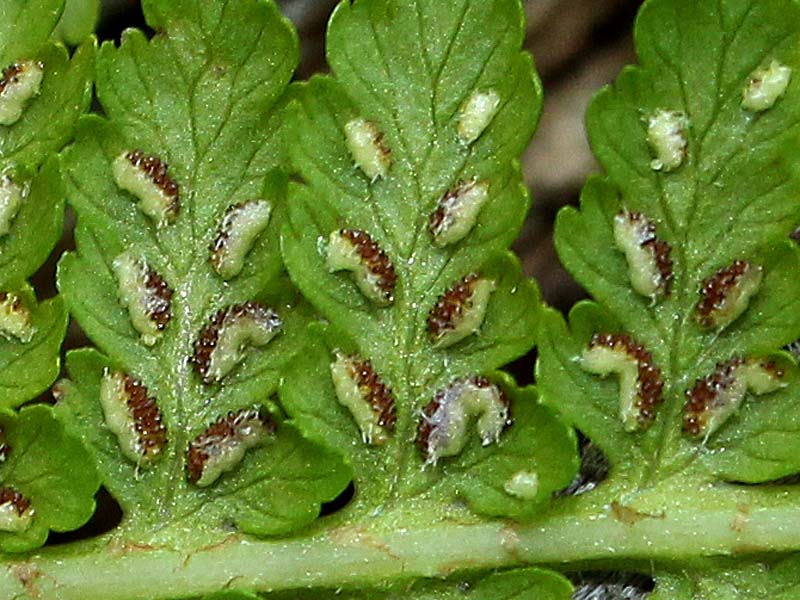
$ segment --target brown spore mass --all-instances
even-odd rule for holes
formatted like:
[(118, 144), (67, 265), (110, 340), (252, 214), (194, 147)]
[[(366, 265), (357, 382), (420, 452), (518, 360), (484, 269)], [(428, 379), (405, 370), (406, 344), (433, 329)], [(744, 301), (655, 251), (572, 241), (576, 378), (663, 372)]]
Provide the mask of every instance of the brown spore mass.
[(253, 420), (257, 420), (268, 429), (269, 434), (274, 434), (276, 430), (276, 425), (269, 417), (262, 414), (260, 410), (250, 409), (242, 409), (238, 411), (231, 411), (220, 417), (190, 443), (186, 459), (187, 477), (190, 483), (195, 483), (200, 480), (206, 462), (213, 451), (211, 448), (222, 445), (227, 441), (234, 439), (238, 436), (241, 428)]
[(391, 301), (397, 281), (397, 276), (392, 262), (388, 256), (372, 238), (369, 234), (361, 230), (343, 229), (339, 233), (354, 246), (364, 265), (377, 279), (377, 284), (386, 299)]
[(651, 424), (655, 418), (657, 409), (663, 402), (663, 391), (664, 383), (661, 370), (654, 363), (651, 353), (627, 334), (594, 334), (589, 345), (590, 348), (600, 346), (625, 352), (631, 358), (636, 361), (638, 373), (637, 379), (638, 389), (637, 400), (635, 405), (638, 409), (638, 420), (640, 427), (645, 428)]

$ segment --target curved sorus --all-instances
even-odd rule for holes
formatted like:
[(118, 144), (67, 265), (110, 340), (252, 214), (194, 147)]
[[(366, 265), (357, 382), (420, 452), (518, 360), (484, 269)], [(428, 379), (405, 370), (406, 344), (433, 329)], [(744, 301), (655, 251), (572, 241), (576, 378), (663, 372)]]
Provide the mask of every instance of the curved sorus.
[(224, 377), (240, 362), (244, 359), (244, 353), (247, 346), (263, 346), (270, 342), (280, 330), (283, 323), (276, 312), (256, 302), (246, 302), (221, 309), (211, 318), (211, 322), (205, 326), (195, 344), (195, 351), (192, 361), (197, 372), (201, 377), (204, 383), (209, 384), (220, 381)]
[(7, 235), (10, 231), (13, 222), (21, 206), (27, 191), (21, 186), (16, 183), (7, 175), (3, 175), (0, 179), (0, 236)]
[(386, 176), (391, 165), (391, 150), (385, 145), (384, 133), (380, 131), (375, 123), (361, 118), (350, 120), (345, 126), (345, 133), (347, 144), (355, 163), (371, 181), (375, 181)]
[(364, 296), (380, 306), (390, 305), (393, 301), (393, 294), (397, 281), (397, 276), (392, 261), (368, 233), (361, 230), (341, 229), (330, 234), (326, 263), (329, 271), (347, 270), (353, 273), (356, 283)]
[(622, 210), (614, 218), (614, 236), (617, 247), (625, 254), (628, 263), (631, 285), (636, 292), (655, 300), (661, 295), (669, 295), (673, 273), (673, 263), (671, 257), (671, 246), (656, 236), (656, 225), (640, 213)]
[(458, 283), (445, 292), (438, 300), (428, 315), (427, 322), (429, 336), (437, 347), (448, 347), (460, 341), (476, 332), (484, 321), (489, 301), (490, 294), (494, 291), (496, 285), (493, 281), (481, 278), (473, 273), (466, 276)]
[(757, 395), (773, 392), (787, 384), (783, 381), (784, 371), (771, 361), (751, 360), (736, 357), (724, 362), (718, 363), (712, 373), (703, 378), (697, 380), (692, 388), (686, 391), (687, 400), (684, 408), (683, 429), (688, 435), (706, 438), (721, 427), (740, 407), (748, 390)]
[(30, 311), (24, 304), (21, 298), (16, 293), (0, 292), (0, 335), (9, 340), (17, 340), (23, 343), (29, 343), (32, 339), (36, 332), (36, 328), (32, 325), (32, 317)]
[(138, 465), (147, 466), (163, 454), (167, 441), (167, 431), (162, 419), (161, 413), (155, 399), (148, 395), (148, 391), (142, 382), (122, 372), (105, 370), (101, 381), (100, 392), (100, 401), (107, 427), (116, 435), (121, 450), (124, 456)]
[(471, 180), (465, 182), (461, 182), (443, 194), (438, 201), (436, 209), (431, 214), (429, 220), (429, 228), (433, 238), (434, 245), (441, 247), (456, 243), (465, 237), (475, 225), (479, 213), (488, 198), (489, 184), (484, 181)]
[(154, 345), (162, 335), (171, 318), (171, 303), (173, 291), (159, 274), (152, 269), (145, 261), (126, 252), (118, 256), (111, 265), (118, 283), (118, 296), (122, 304), (127, 307), (132, 324), (135, 330), (140, 333), (142, 342), (148, 345)]
[(164, 224), (173, 222), (178, 216), (180, 208), (179, 185), (168, 175), (168, 165), (157, 156), (144, 154), (141, 150), (125, 151), (115, 160), (112, 167), (115, 181), (120, 188), (129, 192), (139, 199), (139, 207), (142, 212), (152, 219), (160, 226)]
[(736, 260), (732, 264), (717, 271), (714, 275), (704, 280), (700, 290), (701, 298), (696, 307), (696, 314), (698, 322), (706, 328), (722, 329), (734, 321), (746, 310), (753, 295), (757, 293), (761, 283), (763, 269), (759, 266), (744, 260)]
[(395, 400), (392, 392), (375, 370), (370, 360), (364, 359), (354, 355), (348, 355), (336, 350), (335, 360), (330, 366), (332, 378), (339, 403), (346, 407), (352, 415), (362, 434), (362, 438), (365, 443), (379, 445), (385, 443), (388, 435), (394, 431), (396, 421)]
[(689, 120), (683, 112), (659, 109), (648, 120), (647, 140), (655, 157), (650, 164), (652, 170), (667, 172), (675, 170), (683, 164), (688, 152), (688, 138)]
[(20, 119), (29, 100), (39, 93), (44, 74), (44, 63), (30, 60), (22, 60), (5, 68), (0, 79), (0, 125), (12, 125)]
[(245, 257), (249, 253), (258, 237), (268, 225), (271, 212), (271, 204), (265, 200), (251, 200), (246, 202), (238, 203), (228, 208), (222, 220), (215, 238), (209, 248), (211, 254), (210, 261), (213, 268), (223, 279), (227, 280), (231, 279), (240, 273), (244, 266)]
[(509, 403), (507, 397), (499, 387), (483, 376), (471, 376), (454, 379), (446, 388), (438, 391), (428, 405), (423, 408), (418, 426), (417, 443), (426, 465), (435, 465), (440, 458), (458, 455), (462, 451), (468, 440), (468, 425), (471, 418), (477, 418), (477, 428), (482, 445), (486, 446), (497, 441), (504, 428), (511, 424)]
[(218, 419), (192, 441), (187, 452), (186, 461), (187, 477), (190, 482), (201, 487), (208, 486), (218, 479), (221, 474), (233, 470), (242, 461), (247, 450), (260, 445), (275, 433), (276, 427), (273, 421), (267, 416), (263, 415), (258, 407), (228, 413)]
[(648, 427), (655, 418), (657, 409), (663, 402), (663, 390), (664, 384), (661, 370), (655, 366), (652, 356), (644, 347), (625, 334), (599, 334), (594, 334), (587, 348), (583, 352), (581, 358), (581, 367), (590, 373), (605, 376), (613, 372), (619, 376), (620, 398), (620, 416), (625, 430), (629, 432)]
[(0, 487), (0, 531), (15, 533), (23, 532), (29, 528), (32, 522), (35, 512), (31, 505), (31, 501), (18, 491), (10, 487)]

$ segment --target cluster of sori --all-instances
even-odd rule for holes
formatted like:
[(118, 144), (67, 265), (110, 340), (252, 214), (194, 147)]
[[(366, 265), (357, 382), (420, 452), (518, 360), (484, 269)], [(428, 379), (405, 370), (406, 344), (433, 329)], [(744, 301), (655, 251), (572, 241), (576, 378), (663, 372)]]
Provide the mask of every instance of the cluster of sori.
[[(203, 385), (217, 385), (245, 359), (247, 347), (265, 347), (280, 331), (284, 323), (275, 311), (254, 300), (219, 308), (199, 332), (190, 361)], [(122, 454), (141, 468), (147, 468), (165, 454), (169, 439), (167, 425), (156, 400), (142, 381), (127, 373), (107, 369), (101, 381), (101, 402), (107, 426), (117, 437)], [(264, 442), (275, 430), (274, 422), (258, 407), (247, 407), (221, 416), (192, 440), (185, 452), (187, 481), (201, 487), (210, 485), (224, 472), (234, 469), (242, 460), (247, 450)], [(130, 249), (120, 254), (113, 260), (112, 269), (118, 285), (118, 300), (127, 309), (131, 325), (145, 346), (154, 346), (161, 341), (172, 319), (174, 290), (147, 258)], [(124, 151), (112, 162), (113, 176), (119, 188), (132, 195), (142, 213), (150, 219), (158, 230), (175, 224), (181, 213), (181, 186), (170, 173), (167, 163), (159, 157), (137, 149)], [(234, 279), (245, 267), (246, 257), (269, 223), (272, 207), (266, 199), (255, 199), (234, 204), (226, 209), (209, 244), (208, 261), (213, 271), (224, 281)]]
[[(416, 439), (423, 465), (434, 466), (440, 458), (456, 456), (466, 445), (471, 420), (475, 419), (481, 443), (487, 445), (497, 441), (504, 428), (511, 423), (508, 399), (498, 385), (481, 375), (455, 377), (446, 387), (435, 392), (432, 399), (419, 412)], [(396, 420), (395, 400), (391, 389), (376, 371), (370, 359), (336, 350), (330, 369), (339, 402), (350, 410), (366, 444), (383, 445), (393, 433)], [(392, 259), (367, 231), (343, 228), (330, 233), (327, 246), (326, 264), (331, 273), (342, 270), (351, 272), (355, 283), (365, 298), (381, 308), (393, 305), (398, 276)], [(491, 295), (496, 287), (496, 282), (472, 271), (442, 293), (427, 314), (427, 333), (432, 349), (448, 348), (478, 332), (484, 322)], [(487, 180), (471, 179), (456, 182), (438, 198), (428, 218), (428, 237), (433, 247), (445, 249), (461, 241), (473, 230), (481, 210), (489, 198), (490, 184)], [(374, 122), (361, 118), (349, 120), (344, 128), (346, 142), (355, 164), (372, 183), (388, 176), (392, 167), (392, 153), (383, 133)], [(459, 111), (455, 134), (465, 148), (477, 141), (492, 122), (501, 104), (501, 96), (493, 89), (474, 91), (463, 103)]]
[[(0, 85), (0, 126), (10, 126), (20, 120), (30, 100), (39, 94), (45, 74), (45, 65), (38, 61), (25, 59), (17, 61), (3, 69)], [(32, 319), (31, 311), (20, 293), (15, 291), (0, 291), (0, 335), (7, 340), (24, 345), (31, 343), (37, 331)], [(0, 488), (0, 531), (15, 532), (24, 531), (30, 527), (35, 511), (29, 499), (13, 487), (4, 486)], [(19, 181), (17, 176), (7, 173), (0, 176), (0, 238), (10, 235), (16, 217), (29, 192), (29, 182)], [(0, 465), (7, 460), (13, 450), (0, 430)]]
[[(603, 376), (613, 373), (618, 374), (620, 390), (619, 411), (625, 430), (631, 432), (645, 429), (652, 424), (663, 398), (664, 383), (661, 369), (657, 366), (651, 353), (629, 335), (622, 333), (596, 333), (581, 356), (581, 365), (589, 372)], [(769, 393), (782, 387), (783, 370), (766, 358), (735, 356), (719, 363), (712, 373), (700, 379), (687, 391), (682, 430), (688, 435), (705, 440), (738, 410), (748, 390), (755, 394)], [(639, 294), (650, 299), (651, 310), (669, 294), (674, 274), (671, 244), (657, 235), (658, 224), (645, 215), (622, 208), (613, 220), (613, 236), (617, 247), (627, 260), (631, 287)], [(698, 328), (717, 334), (737, 320), (747, 309), (762, 282), (763, 267), (747, 259), (737, 259), (702, 280), (694, 312)], [(654, 157), (649, 166), (668, 175), (679, 170), (691, 156), (691, 123), (682, 111), (659, 109), (647, 119), (647, 141)], [(742, 118), (768, 110), (781, 98), (789, 83), (792, 69), (774, 60), (754, 71), (742, 92)]]

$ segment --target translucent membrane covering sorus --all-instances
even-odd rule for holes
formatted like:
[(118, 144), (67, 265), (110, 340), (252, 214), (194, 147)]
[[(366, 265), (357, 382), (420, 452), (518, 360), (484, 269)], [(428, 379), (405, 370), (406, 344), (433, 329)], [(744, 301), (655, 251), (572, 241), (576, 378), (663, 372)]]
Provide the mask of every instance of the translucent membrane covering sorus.
[(746, 110), (757, 112), (765, 111), (772, 107), (785, 92), (789, 84), (792, 74), (792, 68), (774, 59), (765, 67), (759, 67), (751, 73), (748, 83), (743, 89), (741, 106)]
[(676, 170), (684, 163), (688, 150), (688, 137), (689, 121), (686, 115), (679, 111), (658, 109), (648, 120), (647, 139), (654, 155), (651, 165), (652, 170), (668, 172)]
[(499, 109), (501, 100), (499, 93), (495, 89), (475, 90), (463, 104), (460, 111), (458, 125), (458, 134), (463, 143), (471, 144), (477, 140), (490, 124)]
[(10, 232), (12, 224), (22, 204), (26, 194), (26, 190), (21, 186), (16, 183), (7, 175), (4, 175), (0, 177), (0, 236), (6, 235)]
[(21, 117), (29, 100), (39, 93), (44, 74), (44, 63), (30, 60), (22, 60), (6, 67), (3, 71), (0, 80), (0, 125), (11, 125), (17, 122)]
[(0, 292), (0, 335), (10, 340), (15, 340), (23, 343), (27, 343), (31, 341), (36, 332), (36, 328), (32, 322), (31, 313), (19, 294), (8, 292)]
[(225, 472), (235, 469), (243, 459), (248, 450), (262, 444), (275, 433), (275, 424), (256, 407), (227, 413), (212, 424), (192, 441), (187, 452), (186, 463), (188, 481), (198, 486), (204, 487), (212, 484)]
[(107, 427), (117, 438), (121, 451), (125, 457), (138, 465), (146, 467), (162, 455), (167, 444), (167, 431), (155, 398), (149, 396), (148, 391), (142, 382), (124, 373), (107, 369), (103, 375), (100, 388), (100, 401)]
[(214, 240), (210, 247), (211, 256), (210, 260), (213, 268), (223, 279), (230, 280), (241, 272), (244, 266), (247, 255), (260, 235), (268, 225), (271, 212), (271, 204), (265, 200), (250, 200), (245, 202), (238, 203), (228, 208), (224, 215)]
[(384, 135), (372, 121), (359, 118), (349, 121), (345, 126), (345, 132), (347, 143), (355, 163), (372, 182), (386, 176), (391, 166), (391, 151), (385, 143)]
[(466, 276), (440, 296), (436, 303), (429, 313), (427, 321), (429, 336), (437, 347), (448, 347), (464, 339), (478, 331), (484, 321), (489, 302), (490, 296), (496, 287), (494, 281), (480, 277), (474, 273)]
[(363, 359), (355, 355), (349, 355), (336, 350), (335, 359), (330, 365), (331, 373), (338, 401), (349, 410), (361, 432), (364, 443), (379, 445), (383, 444), (394, 430), (396, 421), (395, 400), (391, 390), (376, 372), (370, 360)]
[(656, 225), (641, 213), (622, 210), (614, 217), (614, 238), (617, 246), (625, 255), (628, 263), (631, 285), (635, 291), (654, 300), (669, 293), (673, 274), (673, 265), (670, 245), (656, 235)]
[(347, 270), (352, 272), (357, 285), (366, 298), (380, 306), (389, 306), (393, 301), (397, 277), (394, 266), (390, 258), (372, 238), (369, 234), (360, 230), (342, 229), (330, 233), (327, 254), (327, 265), (330, 271)]
[(650, 425), (656, 416), (656, 410), (663, 402), (663, 390), (664, 384), (661, 371), (654, 363), (652, 355), (640, 344), (626, 334), (595, 334), (589, 345), (582, 353), (580, 363), (586, 371), (603, 376), (613, 373), (619, 376), (619, 413), (626, 431), (632, 432)]
[(221, 309), (212, 317), (210, 323), (203, 328), (196, 343), (193, 361), (196, 370), (206, 384), (217, 382), (226, 376), (245, 356), (245, 351), (248, 346), (265, 346), (280, 332), (283, 322), (276, 312), (256, 302), (246, 302)]
[(137, 198), (140, 210), (160, 226), (173, 222), (179, 214), (180, 206), (179, 184), (169, 175), (168, 166), (159, 156), (145, 154), (141, 149), (122, 152), (113, 163), (113, 172), (116, 183), (120, 188), (129, 192)]
[(118, 296), (121, 303), (127, 307), (133, 329), (140, 333), (142, 342), (150, 347), (159, 340), (170, 321), (172, 316), (171, 307), (173, 291), (163, 278), (143, 259), (126, 252), (114, 258), (112, 266), (118, 285)]
[(481, 209), (489, 198), (489, 182), (474, 180), (461, 182), (443, 194), (439, 199), (435, 211), (431, 213), (429, 225), (434, 244), (438, 246), (444, 246), (456, 243), (463, 239), (474, 227)]
[(723, 329), (742, 315), (749, 305), (751, 299), (758, 291), (762, 282), (763, 272), (762, 267), (745, 260), (736, 260), (730, 265), (721, 269), (703, 281), (700, 292), (701, 298), (696, 307), (696, 317), (699, 323), (704, 327), (716, 329)]
[(717, 364), (713, 372), (705, 377), (697, 380), (692, 388), (686, 391), (687, 399), (684, 412), (683, 430), (692, 436), (707, 437), (722, 426), (740, 407), (748, 390), (757, 396), (773, 392), (787, 385), (783, 380), (785, 372), (770, 360), (747, 360), (738, 357)]
[(510, 416), (508, 399), (499, 387), (483, 376), (471, 376), (456, 379), (443, 389), (438, 391), (430, 402), (422, 411), (418, 427), (417, 440), (418, 446), (427, 464), (436, 465), (440, 458), (456, 456), (462, 451), (469, 438), (469, 425), (472, 419), (476, 419), (476, 427), (481, 443), (485, 446), (497, 441), (504, 428), (510, 424)]
[(7, 487), (0, 487), (0, 531), (4, 532), (19, 533), (25, 531), (30, 528), (35, 512), (29, 499), (13, 488)]

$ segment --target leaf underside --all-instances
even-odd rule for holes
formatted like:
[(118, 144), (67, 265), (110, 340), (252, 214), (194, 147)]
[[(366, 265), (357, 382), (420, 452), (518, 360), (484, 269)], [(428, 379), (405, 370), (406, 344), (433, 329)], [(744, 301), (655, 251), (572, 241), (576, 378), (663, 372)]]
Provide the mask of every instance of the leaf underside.
[[(71, 381), (60, 407), (64, 420), (88, 445), (100, 467), (103, 482), (123, 507), (130, 535), (159, 537), (189, 524), (218, 536), (226, 527), (260, 535), (287, 533), (315, 519), (321, 502), (334, 498), (349, 482), (348, 470), (331, 454), (304, 441), (282, 418), (273, 401), (281, 371), (299, 349), (310, 314), (282, 276), (278, 236), (283, 217), (286, 180), (278, 169), (283, 162), (279, 139), (283, 107), (281, 96), (297, 62), (297, 36), (273, 4), (249, 0), (238, 2), (154, 1), (142, 3), (148, 23), (158, 33), (149, 41), (141, 31), (127, 30), (118, 48), (110, 41), (100, 48), (97, 64), (97, 92), (106, 117), (88, 116), (79, 123), (77, 142), (64, 156), (70, 201), (79, 216), (76, 231), (77, 251), (64, 256), (59, 266), (59, 287), (71, 311), (98, 349), (71, 352), (67, 362)], [(159, 457), (147, 466), (124, 456), (116, 435), (104, 424), (105, 413), (98, 402), (104, 373), (123, 373), (143, 384), (160, 411), (167, 441)], [(283, 323), (275, 338), (260, 346), (235, 343), (232, 356), (243, 359), (230, 365), (221, 382), (204, 383), (192, 362), (198, 338), (217, 312), (251, 302), (275, 311)], [(245, 451), (241, 463), (225, 464), (219, 478), (201, 487), (189, 481), (189, 446), (215, 421), (242, 410), (257, 410), (276, 430)], [(148, 346), (118, 296), (120, 278), (113, 261), (124, 252), (144, 261), (172, 289), (171, 317), (155, 343)], [(160, 223), (137, 204), (138, 197), (121, 188), (112, 166), (121, 155), (137, 150), (160, 159), (177, 187), (180, 207), (176, 217)], [(270, 203), (269, 223), (245, 249), (244, 267), (226, 282), (211, 268), (211, 248), (228, 208), (254, 199)]]
[[(555, 243), (562, 262), (593, 298), (573, 306), (567, 320), (553, 310), (543, 315), (537, 377), (542, 400), (603, 450), (611, 462), (611, 475), (598, 490), (571, 504), (576, 515), (590, 507), (620, 519), (669, 514), (670, 507), (698, 507), (736, 514), (736, 507), (791, 507), (798, 502), (793, 488), (722, 486), (722, 482), (765, 483), (799, 471), (797, 425), (798, 380), (795, 360), (781, 349), (800, 336), (800, 309), (795, 276), (800, 258), (790, 235), (800, 220), (795, 146), (800, 132), (800, 57), (796, 51), (800, 30), (800, 6), (788, 0), (732, 0), (702, 4), (687, 0), (652, 0), (640, 10), (635, 33), (640, 65), (625, 69), (614, 84), (597, 94), (586, 116), (590, 140), (606, 175), (588, 180), (578, 208), (563, 208), (556, 221)], [(626, 427), (620, 411), (626, 399), (616, 373), (602, 379), (588, 368), (590, 349), (598, 347), (598, 334), (625, 335), (649, 354), (663, 381), (663, 398), (653, 422)], [(694, 433), (687, 418), (688, 405), (702, 381), (731, 359), (770, 364), (781, 371), (777, 386), (758, 396), (749, 387), (740, 406), (712, 427)], [(655, 576), (659, 584), (654, 598), (734, 598), (735, 577), (742, 577), (741, 597), (791, 597), (790, 587), (767, 584), (767, 566), (741, 567), (732, 562), (731, 572)], [(623, 251), (615, 231), (626, 212), (639, 214), (652, 224), (658, 242), (670, 245), (671, 269), (669, 291), (649, 297), (631, 283), (637, 267)], [(763, 274), (754, 294), (732, 321), (703, 325), (698, 307), (711, 277), (742, 260)], [(650, 126), (662, 110), (686, 117), (681, 164), (667, 168), (653, 161), (659, 157)], [(765, 110), (747, 109), (742, 103), (747, 86), (774, 61), (793, 70), (788, 86)], [(717, 395), (713, 410), (725, 405), (727, 384), (711, 388)], [(645, 237), (635, 241), (643, 249)]]
[[(535, 128), (541, 105), (541, 90), (529, 57), (520, 52), (523, 32), (519, 1), (511, 0), (453, 2), (376, 0), (340, 4), (329, 22), (327, 52), (334, 77), (317, 77), (294, 88), (290, 112), (290, 159), (302, 182), (289, 185), (289, 215), (282, 234), (283, 256), (293, 282), (326, 319), (326, 325), (312, 328), (310, 345), (288, 373), (280, 394), (287, 411), (304, 434), (338, 451), (353, 465), (356, 495), (349, 514), (369, 513), (404, 500), (407, 511), (413, 498), (442, 505), (459, 497), (480, 514), (521, 517), (535, 512), (553, 491), (567, 484), (575, 472), (574, 442), (569, 431), (554, 421), (530, 390), (521, 390), (496, 370), (531, 348), (540, 313), (538, 288), (522, 276), (519, 263), (507, 250), (521, 227), (529, 203), (516, 160)], [(483, 446), (476, 433), (469, 431), (463, 452), (436, 460), (415, 444), (423, 407), (455, 380), (476, 375), (487, 376), (510, 397), (513, 424), (500, 434), (498, 444)], [(373, 371), (390, 391), (397, 422), (380, 443), (370, 443), (350, 409), (340, 403), (330, 369), (337, 354), (369, 360)], [(330, 235), (343, 229), (366, 233), (391, 262), (397, 279), (389, 306), (377, 306), (357, 286), (349, 273), (331, 271), (326, 264)], [(443, 294), (471, 273), (495, 283), (484, 316), (475, 331), (448, 347), (434, 346), (428, 330), (428, 316)], [(428, 223), (442, 196), (465, 182), (488, 183), (488, 197), (464, 238), (437, 246)], [(374, 178), (348, 146), (348, 129), (361, 120), (371, 124), (389, 155), (385, 172)], [(472, 143), (459, 134), (465, 105), (475, 93), (497, 94), (498, 110)], [(503, 490), (510, 477), (523, 472), (538, 476), (539, 493), (524, 500)]]
[[(39, 303), (27, 280), (42, 265), (61, 236), (65, 194), (56, 153), (71, 139), (78, 117), (89, 108), (95, 49), (94, 40), (86, 40), (72, 55), (50, 39), (63, 7), (63, 0), (43, 0), (35, 3), (12, 1), (0, 3), (0, 69), (6, 70), (15, 64), (39, 64), (43, 74), (38, 90), (24, 102), (17, 117), (3, 125), (0, 140), (0, 170), (3, 186), (18, 189), (19, 207), (2, 217), (4, 233), (0, 237), (0, 289), (4, 306), (0, 340), (0, 453), (2, 457), (0, 484), (5, 520), (0, 530), (0, 552), (20, 552), (43, 545), (50, 531), (68, 531), (82, 526), (94, 512), (94, 496), (99, 484), (91, 458), (78, 441), (66, 435), (49, 406), (35, 404), (16, 412), (8, 410), (34, 399), (53, 383), (60, 371), (60, 348), (67, 328), (67, 311), (58, 296)], [(3, 81), (6, 95), (13, 90), (14, 81)], [(9, 102), (3, 97), (4, 111)]]

